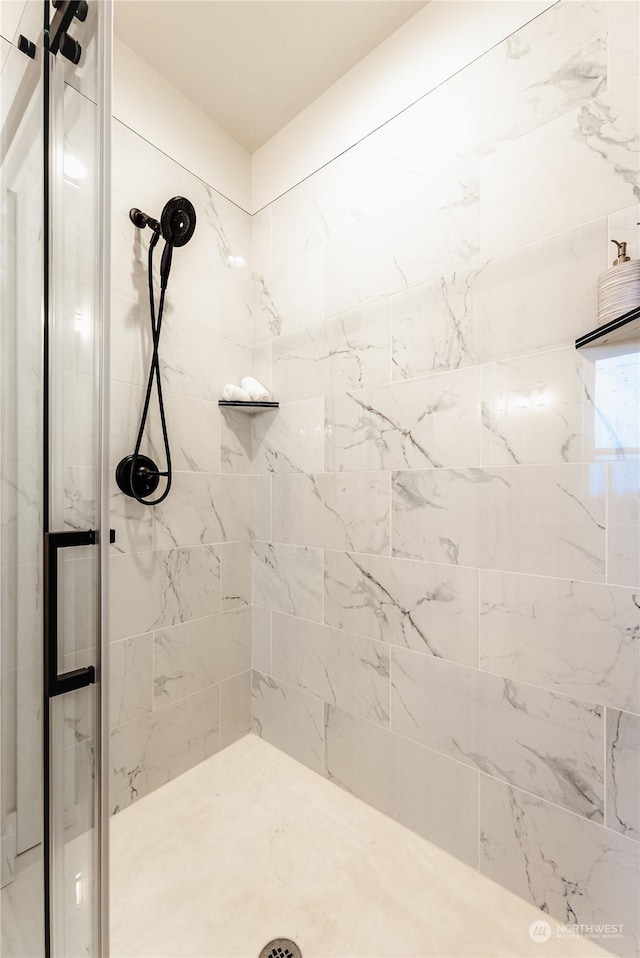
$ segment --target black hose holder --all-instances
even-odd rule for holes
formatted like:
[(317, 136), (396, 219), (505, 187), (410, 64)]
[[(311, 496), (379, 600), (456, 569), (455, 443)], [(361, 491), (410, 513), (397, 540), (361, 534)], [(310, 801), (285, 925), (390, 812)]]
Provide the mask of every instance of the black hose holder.
[(160, 476), (167, 475), (166, 471), (161, 473), (154, 461), (146, 456), (138, 454), (135, 458), (132, 454), (124, 457), (119, 463), (116, 469), (116, 481), (119, 488), (124, 494), (139, 501), (152, 495), (156, 490), (159, 484)]

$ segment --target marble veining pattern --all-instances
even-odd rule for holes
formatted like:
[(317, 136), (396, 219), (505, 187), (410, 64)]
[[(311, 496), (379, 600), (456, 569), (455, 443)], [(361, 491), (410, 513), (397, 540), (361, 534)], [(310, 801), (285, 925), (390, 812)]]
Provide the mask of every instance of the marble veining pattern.
[(605, 505), (606, 477), (604, 464), (567, 464), (560, 466), (471, 469), (438, 469), (392, 473), (393, 555), (455, 564), (603, 581), (605, 576)]
[(296, 618), (275, 613), (272, 624), (272, 672), (275, 678), (313, 693), (325, 701), (383, 725), (389, 725), (389, 699), (390, 663), (388, 646), (373, 640), (336, 630), (320, 624), (302, 623)]
[(330, 471), (380, 469), (398, 469), (480, 464), (479, 433), (479, 369), (473, 369), (331, 397), (326, 401), (326, 420), (325, 465)]
[(605, 217), (545, 238), (524, 248), (514, 249), (471, 268), (442, 273), (435, 279), (392, 296), (393, 332), (393, 380), (410, 379), (437, 371), (505, 359), (562, 346), (573, 346), (574, 339), (584, 331), (585, 316), (596, 315), (596, 289), (592, 280), (604, 267), (603, 249), (607, 241), (607, 222)]
[(282, 542), (295, 543), (322, 548), (344, 549), (382, 554), (389, 552), (389, 479), (384, 473), (326, 473), (316, 474), (274, 476), (273, 481), (273, 540)]
[[(570, 348), (483, 367), (482, 408), (483, 444), (483, 463), (487, 465), (588, 461), (594, 459), (620, 459), (635, 455), (640, 446), (640, 425), (637, 414), (637, 398), (640, 379), (638, 372), (638, 354), (612, 357), (605, 361), (594, 361)], [(615, 398), (610, 394), (613, 382), (615, 386)]]
[(252, 729), (266, 741), (271, 742), (305, 765), (321, 773), (323, 769), (323, 752), (324, 742), (323, 725), (325, 704), (321, 699), (299, 688), (284, 684), (269, 676), (253, 672)]
[(640, 716), (627, 713), (612, 709), (607, 709), (606, 721), (607, 725), (607, 804), (606, 825), (614, 830), (640, 842)]
[(272, 377), (274, 393), (283, 401), (290, 402), (371, 386), (387, 381), (391, 351), (391, 319), (389, 302), (379, 302), (360, 308), (352, 309), (327, 321), (309, 326), (303, 330), (278, 338), (272, 345), (273, 364)]
[(480, 666), (488, 671), (583, 699), (640, 714), (640, 596), (635, 590), (592, 583), (480, 571)]
[(431, 188), (416, 193), (407, 201), (353, 228), (325, 246), (325, 311), (328, 316), (386, 297), (437, 276), (442, 272), (470, 265), (480, 260), (480, 181), (478, 169), (461, 173)]
[(406, 650), (391, 649), (392, 677), (391, 726), (393, 730), (425, 745), (573, 811), (595, 822), (604, 822), (603, 746), (604, 742), (604, 711), (601, 707)]
[(283, 544), (254, 541), (252, 545), (252, 562), (251, 569), (253, 602), (259, 606), (317, 621), (322, 620), (322, 576), (323, 562), (321, 550)]
[(195, 619), (154, 633), (154, 708), (160, 708), (165, 704), (185, 697), (248, 670), (250, 666), (250, 612), (246, 609), (237, 609), (214, 616)]
[(482, 775), (480, 783), (480, 871), (566, 924), (610, 923), (623, 926), (619, 939), (603, 939), (602, 943), (619, 954), (631, 958), (638, 953), (638, 900), (640, 896), (637, 843), (516, 789)]
[(324, 587), (325, 591), (324, 612), (325, 622), (338, 628), (368, 636), (388, 643), (474, 666), (478, 660), (478, 634), (476, 617), (473, 610), (477, 607), (478, 583), (476, 570), (432, 565), (400, 559), (327, 551), (325, 555)]

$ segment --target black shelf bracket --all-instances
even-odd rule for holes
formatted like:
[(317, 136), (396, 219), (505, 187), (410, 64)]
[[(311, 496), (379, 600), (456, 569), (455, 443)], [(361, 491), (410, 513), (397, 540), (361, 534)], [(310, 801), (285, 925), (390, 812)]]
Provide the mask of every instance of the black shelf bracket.
[(219, 400), (218, 404), (220, 408), (243, 410), (246, 412), (253, 413), (263, 410), (271, 410), (279, 408), (279, 402), (275, 401), (235, 401)]

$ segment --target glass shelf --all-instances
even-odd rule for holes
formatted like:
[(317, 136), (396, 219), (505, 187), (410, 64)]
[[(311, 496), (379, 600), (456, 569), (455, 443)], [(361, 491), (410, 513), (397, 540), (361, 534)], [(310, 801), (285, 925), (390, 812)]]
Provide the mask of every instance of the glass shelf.
[(574, 345), (578, 349), (593, 345), (596, 346), (614, 344), (618, 345), (627, 342), (640, 342), (640, 306), (623, 315), (577, 338)]
[(220, 408), (227, 409), (241, 410), (247, 414), (254, 414), (279, 408), (279, 402), (275, 401), (233, 401), (219, 400), (218, 404)]

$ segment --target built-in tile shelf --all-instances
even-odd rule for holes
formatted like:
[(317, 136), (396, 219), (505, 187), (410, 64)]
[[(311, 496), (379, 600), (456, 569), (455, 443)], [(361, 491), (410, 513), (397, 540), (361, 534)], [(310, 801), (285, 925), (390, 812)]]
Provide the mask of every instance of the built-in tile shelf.
[(640, 307), (637, 307), (624, 315), (589, 332), (576, 339), (575, 344), (577, 349), (593, 345), (601, 345), (631, 343), (640, 341)]
[(279, 408), (279, 402), (275, 401), (233, 401), (219, 400), (218, 405), (222, 408), (241, 410), (248, 414), (254, 414), (265, 411)]

